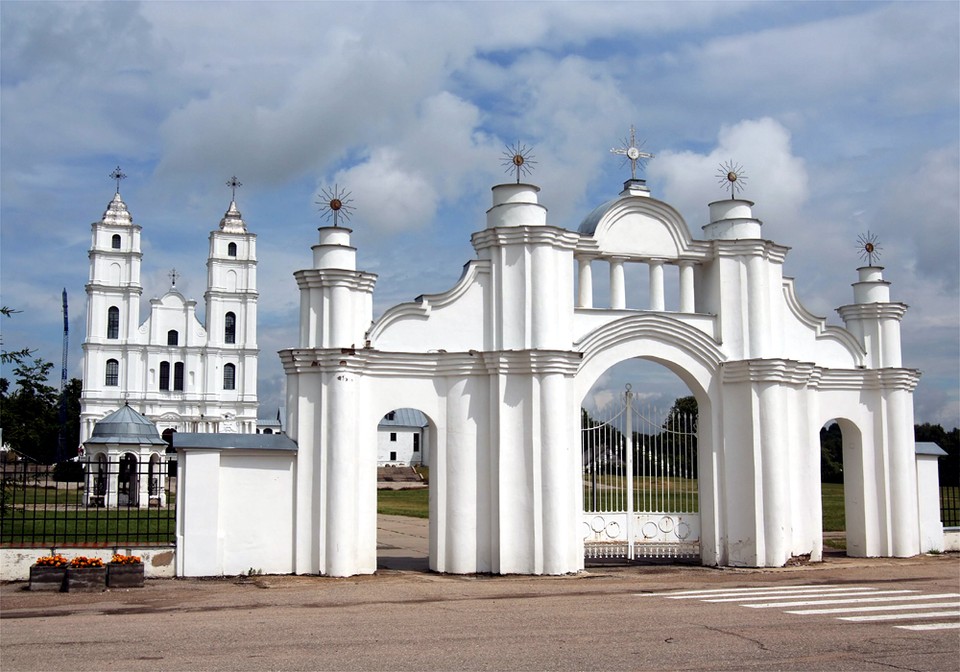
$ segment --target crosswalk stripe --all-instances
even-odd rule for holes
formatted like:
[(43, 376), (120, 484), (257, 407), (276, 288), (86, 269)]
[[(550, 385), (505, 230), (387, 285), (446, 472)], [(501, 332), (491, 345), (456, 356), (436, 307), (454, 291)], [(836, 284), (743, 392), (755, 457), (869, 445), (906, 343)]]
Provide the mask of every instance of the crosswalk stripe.
[(911, 625), (893, 626), (902, 629), (916, 631), (934, 630), (955, 629), (960, 629), (960, 622), (955, 623), (945, 623), (927, 624)]
[(852, 604), (870, 602), (906, 601), (960, 597), (960, 593), (948, 593), (932, 595), (911, 595), (833, 599), (800, 601), (783, 602), (760, 604), (745, 604), (741, 605), (750, 608), (780, 608), (837, 604)]
[(798, 589), (785, 591), (776, 589), (755, 590), (751, 591), (711, 592), (707, 595), (697, 594), (664, 595), (669, 599), (703, 599), (707, 601), (726, 597), (744, 599), (755, 596), (773, 595), (777, 597), (789, 597), (795, 595), (841, 593), (860, 593), (876, 590), (870, 586), (856, 587), (847, 587), (832, 586), (828, 587), (806, 587)]
[(802, 615), (813, 615), (834, 614), (856, 612), (891, 611), (905, 609), (920, 609), (954, 607), (960, 607), (960, 602), (938, 602), (934, 603), (893, 605), (890, 604), (882, 605), (853, 607), (853, 606), (834, 608), (791, 610), (786, 611), (786, 613)]
[[(657, 595), (669, 597), (690, 595), (695, 596), (719, 593), (756, 592), (781, 591), (790, 591), (794, 590), (822, 588), (830, 586), (830, 584), (807, 584), (803, 585), (787, 585), (783, 586), (749, 587), (709, 589), (685, 591), (676, 591), (665, 594), (661, 593)], [(867, 586), (863, 588), (871, 588)]]
[(884, 614), (877, 614), (858, 616), (850, 616), (838, 617), (838, 620), (857, 622), (865, 622), (880, 621), (937, 618), (953, 616), (960, 619), (960, 611), (934, 611), (932, 612), (906, 613)]
[[(905, 589), (900, 590), (872, 591), (867, 592), (859, 591), (851, 591), (836, 593), (816, 592), (818, 593), (796, 595), (798, 597), (808, 598), (825, 597), (836, 597), (872, 595), (885, 595), (915, 593), (919, 591)], [(738, 597), (732, 597), (713, 599), (703, 599), (704, 602), (714, 603), (733, 602), (775, 600), (793, 597), (792, 595), (785, 595), (780, 594), (776, 595), (755, 596), (750, 595)]]

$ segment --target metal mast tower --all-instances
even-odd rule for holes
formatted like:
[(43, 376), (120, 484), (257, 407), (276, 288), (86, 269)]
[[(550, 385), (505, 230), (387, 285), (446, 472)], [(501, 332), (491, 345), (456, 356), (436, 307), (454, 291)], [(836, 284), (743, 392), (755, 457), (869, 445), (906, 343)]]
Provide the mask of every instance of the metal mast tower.
[(59, 427), (58, 445), (56, 458), (58, 463), (66, 459), (66, 428), (67, 400), (66, 396), (69, 332), (68, 305), (67, 293), (65, 287), (62, 292), (63, 336), (63, 345), (60, 390)]

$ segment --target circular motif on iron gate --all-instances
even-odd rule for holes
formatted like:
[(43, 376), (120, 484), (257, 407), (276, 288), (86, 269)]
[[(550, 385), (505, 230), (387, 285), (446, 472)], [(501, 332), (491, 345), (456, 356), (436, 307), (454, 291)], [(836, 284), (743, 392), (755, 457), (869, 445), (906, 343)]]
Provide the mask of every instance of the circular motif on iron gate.
[(643, 525), (642, 529), (642, 533), (645, 538), (651, 539), (657, 536), (659, 531), (657, 525), (652, 521), (648, 521)]
[(601, 516), (595, 516), (592, 521), (590, 527), (592, 531), (598, 534), (602, 532), (605, 529), (606, 525), (604, 518)]
[(606, 533), (609, 539), (615, 539), (619, 537), (620, 533), (620, 525), (615, 521), (611, 521), (606, 527)]
[(690, 526), (686, 523), (681, 521), (676, 528), (676, 535), (679, 539), (684, 540), (690, 535), (691, 531)]
[(659, 522), (659, 528), (662, 532), (667, 533), (671, 532), (675, 528), (674, 520), (669, 516), (663, 516)]

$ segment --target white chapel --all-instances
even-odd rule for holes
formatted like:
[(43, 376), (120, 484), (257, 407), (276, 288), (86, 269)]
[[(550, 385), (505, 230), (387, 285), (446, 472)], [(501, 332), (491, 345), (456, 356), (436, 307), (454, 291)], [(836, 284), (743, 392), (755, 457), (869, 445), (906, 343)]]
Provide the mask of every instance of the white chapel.
[[(222, 433), (255, 433), (257, 428), (257, 322), (256, 235), (248, 231), (233, 198), (218, 227), (210, 233), (203, 319), (197, 316), (197, 301), (183, 296), (176, 288), (176, 271), (171, 272), (171, 285), (164, 295), (149, 300), (149, 315), (141, 322), (141, 227), (135, 223), (119, 192), (120, 169), (114, 175), (119, 187), (101, 219), (93, 223), (87, 298), (86, 338), (83, 343), (83, 390), (81, 398), (81, 445), (92, 436), (95, 423), (127, 403), (152, 421), (166, 440), (174, 432)], [(239, 186), (235, 179), (228, 186)]]

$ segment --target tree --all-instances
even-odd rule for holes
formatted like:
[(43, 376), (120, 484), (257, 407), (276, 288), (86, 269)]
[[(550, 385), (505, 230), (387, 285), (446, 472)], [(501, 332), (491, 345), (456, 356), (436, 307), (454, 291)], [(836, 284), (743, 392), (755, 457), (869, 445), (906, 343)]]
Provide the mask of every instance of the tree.
[(660, 446), (667, 451), (669, 456), (671, 473), (678, 473), (691, 474), (695, 477), (698, 472), (698, 405), (695, 396), (685, 396), (675, 400), (661, 426)]
[[(0, 363), (6, 364), (11, 363), (21, 364), (23, 360), (31, 355), (32, 350), (28, 349), (22, 349), (18, 351), (8, 351), (2, 348), (2, 335), (0, 335)], [(22, 312), (3, 305), (0, 309), (0, 315), (11, 317), (15, 313)]]
[(47, 384), (48, 376), (54, 364), (35, 357), (31, 362), (23, 361), (14, 369), (15, 381), (17, 389), (9, 394), (9, 384), (5, 379), (1, 385), (2, 395), (0, 410), (0, 424), (4, 429), (4, 441), (20, 454), (42, 463), (49, 463), (55, 458), (58, 434), (58, 394), (55, 388)]
[(838, 424), (834, 422), (826, 428), (821, 428), (820, 433), (821, 465), (821, 482), (830, 483), (843, 483), (842, 447), (843, 443), (841, 430)]

